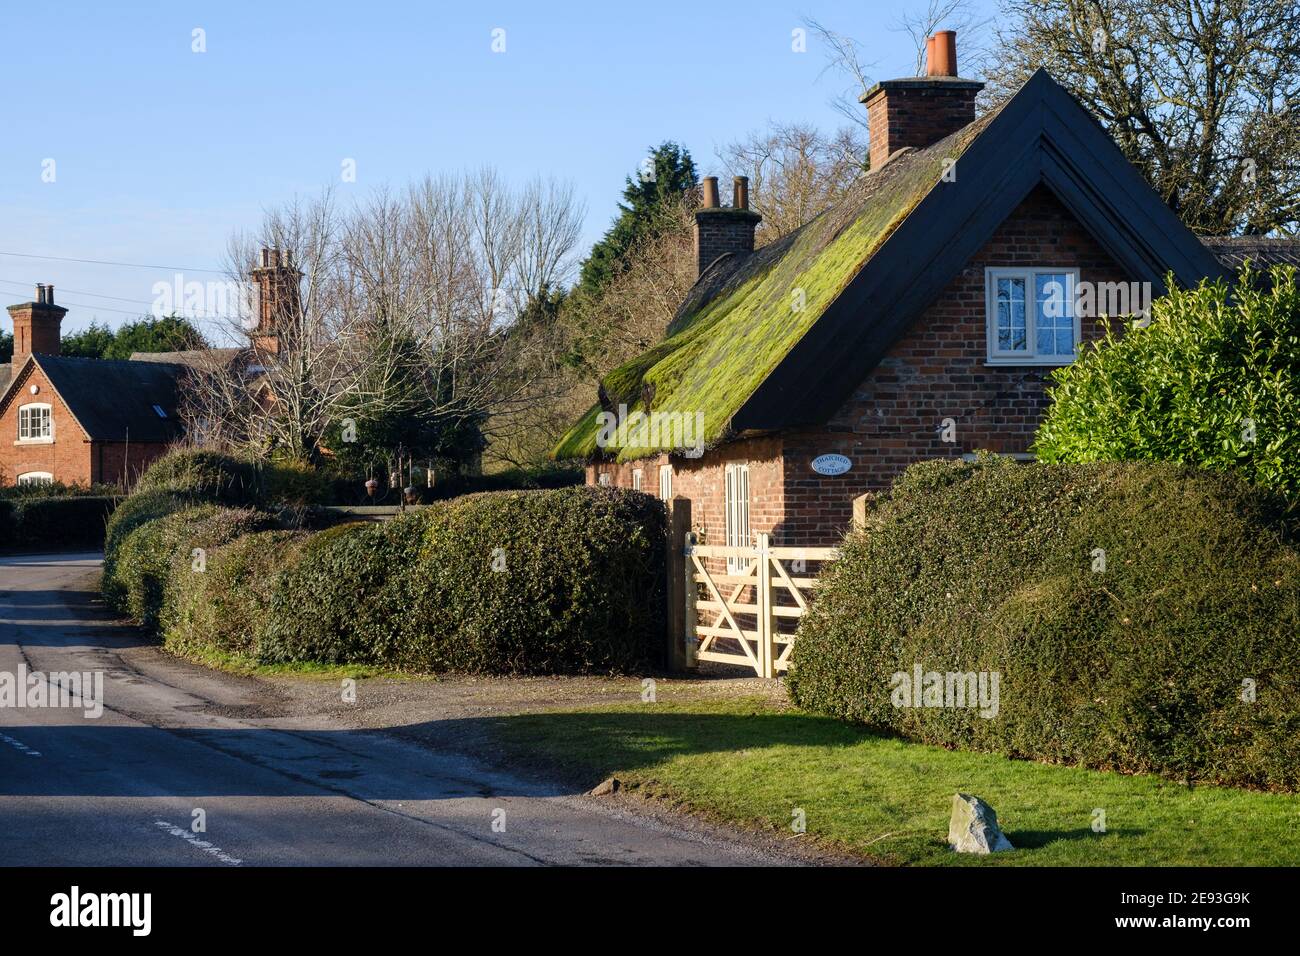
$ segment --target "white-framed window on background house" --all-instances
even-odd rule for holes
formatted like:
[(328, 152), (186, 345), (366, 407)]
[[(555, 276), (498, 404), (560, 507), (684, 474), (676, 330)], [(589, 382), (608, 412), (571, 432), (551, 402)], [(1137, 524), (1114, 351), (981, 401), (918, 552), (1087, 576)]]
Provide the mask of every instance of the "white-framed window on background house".
[(643, 490), (643, 469), (638, 468), (633, 470), (632, 477), (632, 490), (639, 491)]
[(1065, 365), (1075, 360), (1081, 332), (1075, 302), (1075, 292), (1078, 281), (1078, 270), (1056, 268), (987, 268), (986, 273), (987, 358), (989, 364), (1024, 365)]
[(18, 440), (25, 442), (53, 442), (52, 408), (49, 404), (34, 403), (19, 407), (18, 428)]
[(53, 474), (46, 472), (27, 472), (17, 476), (16, 483), (20, 486), (48, 485), (53, 483)]
[[(750, 546), (749, 499), (749, 472), (747, 464), (734, 463), (725, 465), (724, 526), (726, 547), (746, 548)], [(749, 567), (749, 560), (742, 557), (727, 557), (727, 573), (744, 573)]]
[(602, 487), (610, 487), (611, 481), (609, 473), (603, 472), (597, 475), (597, 479), (598, 485)]
[(671, 500), (673, 493), (673, 470), (671, 464), (664, 464), (659, 467), (659, 496), (662, 500), (667, 501)]

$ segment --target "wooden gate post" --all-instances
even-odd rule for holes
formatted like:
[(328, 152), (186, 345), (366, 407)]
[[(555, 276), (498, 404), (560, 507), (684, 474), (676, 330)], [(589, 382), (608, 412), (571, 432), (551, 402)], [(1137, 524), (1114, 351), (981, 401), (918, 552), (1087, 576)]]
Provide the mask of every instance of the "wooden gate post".
[(865, 528), (868, 503), (872, 497), (870, 493), (866, 493), (856, 497), (852, 501), (852, 520), (853, 530), (860, 531)]
[(761, 677), (770, 678), (774, 676), (774, 629), (773, 594), (771, 584), (772, 571), (770, 549), (770, 535), (761, 531), (757, 536), (757, 576), (758, 580), (756, 600), (757, 606), (756, 622), (758, 659)]
[(688, 620), (691, 572), (692, 568), (686, 556), (687, 539), (691, 528), (691, 499), (678, 496), (665, 503), (668, 513), (666, 562), (667, 637), (668, 644), (665, 662), (670, 671), (685, 670), (694, 663), (688, 654), (688, 639), (693, 636), (693, 628)]

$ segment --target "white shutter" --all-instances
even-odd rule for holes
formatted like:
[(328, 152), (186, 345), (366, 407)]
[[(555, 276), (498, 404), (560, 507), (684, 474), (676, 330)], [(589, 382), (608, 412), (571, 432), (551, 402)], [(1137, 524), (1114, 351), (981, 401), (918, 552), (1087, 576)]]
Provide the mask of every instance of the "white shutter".
[[(725, 469), (724, 517), (725, 521), (725, 546), (741, 548), (750, 546), (749, 509), (749, 477), (747, 464), (728, 464)], [(748, 559), (737, 557), (727, 557), (728, 573), (743, 573), (749, 566)]]

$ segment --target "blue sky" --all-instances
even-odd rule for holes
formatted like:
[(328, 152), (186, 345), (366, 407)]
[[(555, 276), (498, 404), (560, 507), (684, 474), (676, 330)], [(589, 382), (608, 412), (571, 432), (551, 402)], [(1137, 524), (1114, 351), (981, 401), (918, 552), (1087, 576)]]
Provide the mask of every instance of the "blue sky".
[[(796, 3), (720, 0), (704, 5), (657, 3), (328, 2), (56, 2), (0, 5), (6, 85), (0, 155), (0, 252), (196, 268), (220, 268), (230, 233), (255, 228), (265, 207), (336, 184), (345, 200), (382, 184), (400, 185), (431, 172), (494, 165), (514, 183), (540, 173), (571, 181), (587, 207), (586, 244), (607, 228), (625, 178), (652, 144), (671, 138), (687, 146), (705, 172), (716, 172), (715, 148), (771, 121), (803, 120), (831, 128), (842, 122), (827, 102), (845, 83), (824, 70), (823, 52), (811, 36), (806, 54), (792, 52), (791, 33), (807, 15), (860, 40), (877, 79), (909, 74), (913, 55), (907, 35), (890, 29), (901, 11), (924, 5), (815, 0)], [(35, 282), (54, 282), (59, 303), (70, 308), (64, 330), (82, 328), (94, 318), (114, 326), (148, 310), (153, 283), (172, 279), (170, 268), (133, 268), (0, 255), (0, 304), (30, 299)], [(357, 161), (357, 183), (339, 183), (344, 158)], [(205, 31), (206, 53), (192, 53), (194, 28)], [(492, 52), (493, 29), (505, 29), (505, 53)], [(41, 179), (49, 158), (54, 160), (54, 182)]]

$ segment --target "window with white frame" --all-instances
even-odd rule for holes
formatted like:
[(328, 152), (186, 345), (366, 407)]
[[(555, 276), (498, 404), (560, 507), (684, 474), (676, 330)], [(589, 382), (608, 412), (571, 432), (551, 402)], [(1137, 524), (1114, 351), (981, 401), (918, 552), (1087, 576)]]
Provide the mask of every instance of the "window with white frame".
[(633, 470), (632, 477), (632, 488), (637, 491), (641, 491), (643, 486), (643, 470), (639, 468)]
[[(727, 464), (725, 468), (724, 523), (726, 547), (746, 548), (750, 546), (749, 499), (749, 473), (747, 464)], [(749, 568), (749, 560), (742, 557), (727, 557), (727, 573), (743, 573)]]
[(29, 472), (18, 475), (16, 481), (19, 486), (48, 485), (53, 483), (53, 474), (46, 472)]
[(23, 441), (52, 441), (52, 413), (50, 404), (29, 404), (19, 407), (18, 432), (18, 440)]
[(1075, 307), (1075, 290), (1078, 280), (1077, 270), (1054, 268), (988, 268), (986, 272), (988, 359), (990, 364), (1064, 365), (1074, 361), (1080, 337), (1079, 319)]
[(601, 472), (597, 477), (598, 485), (602, 487), (608, 487), (610, 484), (610, 474)]
[(660, 466), (659, 471), (659, 496), (662, 500), (667, 501), (671, 499), (673, 494), (672, 484), (673, 474), (673, 470), (671, 464), (665, 464)]

